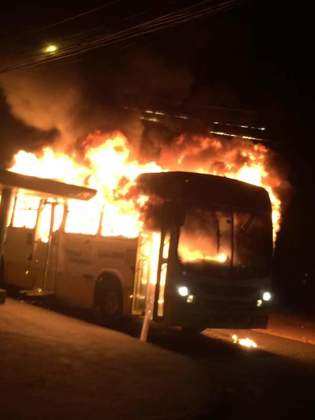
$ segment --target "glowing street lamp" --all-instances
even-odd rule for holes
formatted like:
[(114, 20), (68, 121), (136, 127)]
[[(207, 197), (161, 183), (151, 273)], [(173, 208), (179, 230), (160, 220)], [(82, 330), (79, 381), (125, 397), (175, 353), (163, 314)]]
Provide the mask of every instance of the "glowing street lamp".
[(54, 44), (48, 44), (43, 50), (43, 52), (49, 54), (53, 54), (57, 52), (59, 48), (58, 45)]

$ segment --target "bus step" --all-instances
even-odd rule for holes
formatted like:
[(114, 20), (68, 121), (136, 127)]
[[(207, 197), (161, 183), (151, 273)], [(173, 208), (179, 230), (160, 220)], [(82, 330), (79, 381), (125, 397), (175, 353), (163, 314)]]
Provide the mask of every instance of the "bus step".
[(54, 293), (52, 291), (44, 290), (40, 288), (35, 288), (37, 289), (25, 290), (20, 291), (20, 296), (23, 298), (28, 300), (41, 301), (49, 300), (49, 299), (54, 297)]
[(6, 291), (4, 289), (0, 289), (0, 304), (3, 304), (5, 302), (6, 296)]

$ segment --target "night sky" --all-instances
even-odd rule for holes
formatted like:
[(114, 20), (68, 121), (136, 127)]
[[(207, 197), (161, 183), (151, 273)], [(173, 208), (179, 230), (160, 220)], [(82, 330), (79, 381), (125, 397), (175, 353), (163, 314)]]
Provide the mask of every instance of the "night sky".
[[(253, 110), (258, 112), (267, 124), (273, 146), (286, 161), (293, 190), (276, 252), (275, 265), (279, 288), (284, 282), (290, 286), (287, 290), (287, 298), (291, 303), (297, 300), (304, 306), (313, 306), (306, 298), (315, 292), (315, 272), (312, 262), (315, 202), (313, 190), (313, 117), (314, 101), (313, 78), (313, 23), (309, 2), (259, 1), (243, 1), (231, 11), (203, 18), (107, 48), (102, 48), (60, 63), (45, 65), (40, 70), (41, 74), (55, 72), (63, 85), (78, 79), (86, 99), (86, 114), (90, 110), (121, 106), (127, 101), (139, 106), (150, 104), (159, 108), (167, 104), (178, 108), (218, 106)], [(64, 42), (73, 34), (102, 32), (109, 33), (183, 6), (195, 4), (191, 1), (132, 1), (107, 1), (108, 6), (88, 15), (56, 26), (50, 26), (76, 14), (104, 5), (105, 1), (76, 2), (75, 6), (59, 1), (45, 1), (45, 6), (35, 2), (7, 2), (3, 4), (0, 19), (0, 66), (21, 61), (50, 41)], [(53, 130), (40, 130), (29, 127), (11, 116), (0, 87), (0, 165), (8, 161), (15, 150), (22, 147), (34, 148), (53, 137)]]
[[(311, 14), (306, 1), (300, 3), (298, 8), (289, 2), (257, 1), (243, 1), (231, 11), (203, 18), (108, 48), (99, 49), (58, 65), (64, 68), (76, 65), (78, 70), (87, 80), (95, 79), (88, 87), (100, 95), (116, 97), (122, 94), (114, 90), (123, 90), (126, 95), (130, 90), (136, 101), (141, 101), (140, 96), (155, 102), (166, 100), (178, 105), (192, 102), (201, 105), (218, 105), (264, 111), (272, 121), (273, 137), (288, 144), (296, 134), (309, 128), (310, 122), (306, 115), (310, 115), (313, 102), (313, 95), (310, 88), (313, 76), (312, 53), (312, 36)], [(122, 1), (90, 2), (88, 6), (83, 2), (76, 2), (75, 6), (56, 1), (46, 1), (43, 7), (34, 2), (7, 2), (4, 6), (0, 18), (0, 42), (3, 60), (9, 63), (23, 60), (23, 54), (33, 53), (47, 42), (68, 40), (72, 34), (82, 33), (87, 35), (91, 29), (109, 33), (158, 15), (197, 2), (187, 1), (141, 1), (131, 2)], [(173, 80), (169, 78), (167, 87), (158, 85), (154, 92), (149, 88), (146, 93), (139, 73), (145, 78), (163, 76), (165, 67), (175, 74)], [(108, 6), (92, 13), (56, 26), (50, 26), (64, 19), (107, 3)], [(179, 75), (186, 81), (186, 86), (174, 86)], [(305, 147), (310, 147), (309, 140), (305, 138)], [(138, 92), (136, 84), (141, 85)]]

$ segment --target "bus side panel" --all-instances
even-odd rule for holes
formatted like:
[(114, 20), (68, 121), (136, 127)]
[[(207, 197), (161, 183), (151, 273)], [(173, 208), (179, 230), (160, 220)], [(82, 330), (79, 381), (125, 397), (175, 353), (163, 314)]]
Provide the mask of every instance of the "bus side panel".
[(8, 226), (4, 253), (5, 275), (6, 284), (27, 289), (33, 287), (33, 279), (27, 272), (30, 264), (33, 245), (33, 238), (34, 232), (32, 229), (22, 228), (17, 228)]
[(57, 269), (55, 292), (58, 299), (71, 306), (92, 307), (94, 303), (95, 284), (98, 277), (104, 272), (108, 272), (117, 276), (120, 280), (122, 284), (125, 312), (130, 312), (130, 297), (133, 287), (134, 270), (136, 249), (137, 244), (136, 240), (121, 238), (100, 237), (88, 235), (61, 233), (59, 239), (59, 245)]
[(98, 243), (97, 249), (98, 273), (108, 272), (113, 274), (120, 280), (123, 294), (123, 306), (125, 315), (129, 315), (131, 311), (132, 298), (134, 283), (137, 246), (137, 239), (131, 239), (119, 237), (100, 237)]
[(87, 235), (64, 233), (60, 232), (58, 240), (58, 250), (56, 274), (55, 287), (56, 298), (69, 306), (88, 307), (92, 305), (96, 277), (95, 266), (95, 258), (93, 258), (94, 244), (93, 237)]

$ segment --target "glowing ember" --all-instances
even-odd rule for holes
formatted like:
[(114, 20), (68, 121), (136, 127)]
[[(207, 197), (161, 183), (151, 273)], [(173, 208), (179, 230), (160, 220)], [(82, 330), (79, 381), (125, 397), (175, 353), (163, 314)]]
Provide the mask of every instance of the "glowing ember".
[(232, 337), (232, 341), (234, 344), (238, 344), (243, 347), (250, 348), (257, 348), (257, 344), (251, 339), (247, 337), (248, 338), (240, 338), (235, 334), (233, 334)]
[[(125, 136), (118, 132), (108, 136), (99, 132), (87, 137), (80, 151), (73, 151), (70, 155), (47, 147), (36, 153), (18, 152), (14, 158), (14, 163), (10, 170), (18, 173), (57, 180), (72, 184), (83, 185), (97, 189), (98, 195), (88, 202), (78, 202), (74, 200), (68, 200), (68, 215), (65, 230), (69, 232), (94, 234), (98, 232), (106, 236), (114, 236), (137, 237), (141, 228), (139, 209), (146, 202), (146, 197), (140, 196), (132, 197), (131, 193), (137, 176), (145, 172), (158, 172), (172, 170), (199, 172), (229, 177), (264, 187), (269, 193), (273, 209), (274, 236), (279, 228), (281, 204), (276, 192), (282, 180), (267, 168), (268, 149), (261, 145), (256, 145), (235, 139), (225, 141), (212, 138), (193, 137), (188, 143), (182, 136), (169, 146), (164, 146), (156, 162), (148, 161), (141, 163), (135, 158), (129, 143)], [(36, 213), (40, 200), (29, 195), (19, 195), (13, 226), (34, 227)], [(39, 226), (41, 240), (47, 240), (49, 229), (48, 222), (51, 206), (45, 206)], [(206, 255), (201, 257), (222, 263), (226, 263), (227, 257), (223, 252), (218, 255)], [(62, 219), (62, 210), (57, 205), (54, 229), (58, 229)], [(25, 208), (34, 208), (34, 216), (28, 215), (26, 220)], [(187, 258), (199, 259), (199, 255), (190, 255), (187, 249)]]

